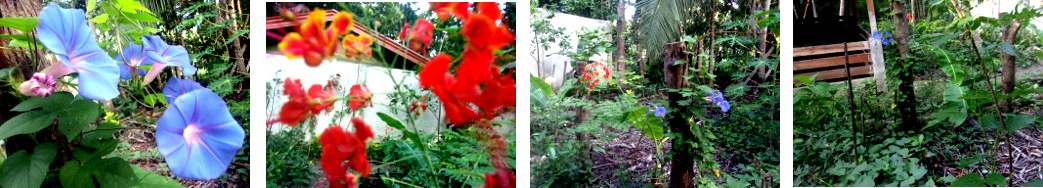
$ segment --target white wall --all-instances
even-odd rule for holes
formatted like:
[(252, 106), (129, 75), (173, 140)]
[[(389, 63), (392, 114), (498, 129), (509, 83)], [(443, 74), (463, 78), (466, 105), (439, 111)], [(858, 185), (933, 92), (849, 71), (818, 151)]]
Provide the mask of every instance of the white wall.
[[(290, 60), (281, 55), (272, 55), (268, 54), (261, 69), (254, 69), (251, 73), (254, 78), (270, 82), (274, 77), (284, 81), (287, 77), (294, 79), (300, 79), (303, 86), (307, 88), (314, 84), (325, 85), (332, 76), (339, 73), (341, 76), (339, 80), (344, 91), (335, 94), (339, 97), (347, 96), (351, 86), (355, 84), (365, 84), (375, 96), (372, 100), (375, 106), (364, 108), (357, 116), (369, 124), (377, 137), (384, 135), (388, 125), (377, 116), (377, 112), (382, 112), (388, 114), (405, 123), (406, 114), (391, 114), (387, 106), (389, 99), (386, 94), (393, 91), (394, 85), (387, 73), (387, 69), (379, 66), (362, 64), (340, 60), (336, 60), (332, 63), (326, 62), (317, 67), (310, 67), (305, 64), (302, 59)], [(416, 122), (417, 128), (428, 133), (432, 133), (436, 131), (438, 123), (438, 118), (443, 116), (434, 114), (441, 111), (437, 106), (429, 106), (428, 111), (424, 112)], [(397, 69), (392, 69), (392, 73), (399, 82), (407, 85), (411, 88), (420, 88), (415, 72)], [(327, 114), (324, 113), (316, 116), (316, 122), (315, 135), (321, 134), (327, 127), (331, 126), (336, 122), (331, 113)], [(276, 106), (265, 108), (268, 109), (275, 109), (273, 116), (277, 116), (282, 103), (286, 101), (287, 97), (279, 92), (279, 97), (274, 101), (265, 101)], [(344, 101), (338, 101), (333, 112), (340, 111), (345, 109)], [(273, 130), (281, 130), (289, 127), (279, 123), (272, 125)], [(348, 126), (351, 119), (350, 115), (339, 121), (343, 126)], [(402, 134), (398, 131), (390, 131), (391, 135)], [(281, 84), (278, 89), (282, 91)]]
[[(1025, 2), (1020, 6), (1016, 6), (1021, 0), (988, 0), (990, 1), (985, 1), (979, 4), (971, 10), (971, 13), (976, 16), (985, 16), (995, 18), (999, 18), (999, 14), (1002, 12), (1013, 12), (1016, 8), (1021, 9), (1025, 8), (1026, 5), (1032, 7), (1040, 7), (1042, 2), (1035, 0), (1024, 0)], [(1043, 23), (1040, 19), (1031, 20), (1031, 24), (1039, 26)]]
[[(529, 65), (531, 70), (533, 70), (532, 75), (537, 75), (536, 68), (541, 68), (543, 73), (542, 79), (552, 84), (553, 88), (558, 88), (562, 83), (563, 79), (561, 79), (564, 73), (572, 70), (571, 64), (572, 60), (566, 56), (555, 54), (561, 52), (562, 49), (558, 48), (554, 43), (550, 49), (541, 53), (545, 55), (551, 55), (548, 57), (540, 57), (541, 67), (538, 67), (534, 60), (535, 54), (530, 54), (529, 59), (534, 61)], [(569, 36), (570, 46), (574, 47), (578, 45), (578, 34), (581, 29), (585, 27), (591, 29), (601, 27), (607, 29), (614, 25), (614, 22), (583, 17), (562, 13), (555, 13), (553, 18), (551, 18), (551, 24), (555, 27), (561, 27), (565, 28), (564, 33)], [(606, 62), (611, 60), (611, 54), (601, 54), (591, 58), (595, 61)], [(525, 41), (531, 42), (536, 38), (526, 38)], [(612, 36), (604, 36), (608, 39)], [(529, 35), (527, 36), (535, 37), (535, 35)]]

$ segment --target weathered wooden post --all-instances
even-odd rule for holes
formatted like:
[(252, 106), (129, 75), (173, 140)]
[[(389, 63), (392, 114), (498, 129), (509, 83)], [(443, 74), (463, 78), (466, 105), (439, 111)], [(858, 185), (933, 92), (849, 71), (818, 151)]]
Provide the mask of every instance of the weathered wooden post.
[[(691, 131), (687, 121), (680, 115), (675, 114), (668, 116), (667, 122), (671, 132), (680, 133), (681, 137), (672, 140), (672, 149), (674, 153), (671, 163), (671, 173), (669, 181), (669, 187), (674, 188), (685, 188), (693, 186), (692, 179), (696, 173), (693, 171), (694, 161), (694, 155), (693, 146), (690, 141), (694, 139), (694, 135)], [(685, 55), (683, 51), (685, 47), (683, 42), (665, 44), (663, 51), (664, 69), (665, 84), (668, 88), (675, 89), (684, 88), (686, 84), (682, 76), (690, 63), (678, 65), (674, 63), (678, 60), (685, 59)], [(668, 92), (669, 109), (688, 109), (678, 104), (678, 101), (683, 100), (683, 96), (678, 92)]]

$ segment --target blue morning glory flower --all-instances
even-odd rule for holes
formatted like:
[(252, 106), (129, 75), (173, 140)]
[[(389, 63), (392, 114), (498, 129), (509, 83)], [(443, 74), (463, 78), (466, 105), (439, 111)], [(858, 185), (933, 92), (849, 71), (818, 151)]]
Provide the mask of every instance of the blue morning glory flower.
[(144, 82), (147, 83), (151, 82), (166, 66), (172, 66), (181, 67), (185, 77), (190, 77), (194, 75), (197, 70), (197, 68), (191, 65), (189, 55), (187, 51), (183, 46), (177, 45), (169, 45), (163, 41), (159, 36), (146, 36), (143, 40), (147, 49), (145, 50), (151, 50), (155, 53), (147, 53), (149, 59), (155, 62), (146, 75)]
[(39, 12), (39, 24), (37, 29), (39, 41), (61, 59), (62, 63), (56, 63), (47, 68), (43, 72), (56, 78), (75, 72), (78, 72), (78, 93), (87, 99), (103, 101), (112, 99), (120, 94), (117, 88), (119, 76), (119, 69), (116, 62), (104, 51), (99, 46), (95, 37), (86, 22), (84, 12), (79, 9), (64, 9), (52, 3)]
[(165, 97), (165, 99), (168, 103), (172, 103), (178, 97), (186, 93), (193, 91), (197, 89), (206, 89), (198, 83), (192, 80), (187, 80), (179, 79), (175, 77), (171, 77), (166, 83), (162, 91)]
[(128, 66), (137, 68), (137, 75), (145, 75), (146, 71), (141, 68), (136, 67), (140, 65), (151, 65), (152, 61), (148, 60), (146, 54), (155, 52), (145, 49), (143, 45), (138, 45), (133, 43), (129, 43), (122, 51), (122, 52), (115, 57), (118, 59), (122, 59), (126, 62), (122, 63), (117, 63), (120, 69), (120, 79), (127, 80), (131, 78), (131, 70)]
[(655, 116), (660, 117), (661, 117), (665, 116), (666, 110), (666, 108), (664, 107), (658, 107), (657, 109), (656, 107), (654, 114), (655, 112)]
[(215, 93), (207, 89), (196, 89), (177, 97), (157, 122), (156, 133), (156, 143), (172, 174), (181, 178), (197, 180), (205, 180), (217, 178), (224, 173), (235, 155), (244, 143), (245, 132), (229, 112), (225, 102)]
[(722, 112), (727, 112), (731, 109), (729, 102), (725, 99), (724, 98), (722, 93), (718, 90), (713, 90), (710, 92), (703, 92), (708, 95), (709, 95), (707, 99), (709, 101), (713, 102), (713, 103), (721, 108)]

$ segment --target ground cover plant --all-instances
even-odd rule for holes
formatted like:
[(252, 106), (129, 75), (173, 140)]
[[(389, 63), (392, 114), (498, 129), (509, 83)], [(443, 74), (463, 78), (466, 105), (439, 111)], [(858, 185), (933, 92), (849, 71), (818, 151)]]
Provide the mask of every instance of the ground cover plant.
[[(529, 53), (540, 68), (530, 75), (531, 129), (531, 187), (777, 187), (779, 183), (779, 105), (778, 14), (777, 5), (760, 2), (737, 2), (737, 7), (727, 3), (665, 0), (632, 2), (622, 1), (532, 1), (533, 50)], [(569, 23), (553, 22), (553, 18), (563, 13), (609, 18), (615, 27), (579, 28), (575, 36), (567, 33)], [(637, 10), (634, 19), (627, 19), (622, 15), (629, 5)], [(567, 56), (569, 60), (562, 62), (547, 57), (555, 55)], [(699, 18), (674, 22), (676, 17)], [(590, 7), (617, 7), (613, 11)], [(563, 73), (559, 67), (572, 67)]]
[[(243, 72), (231, 71), (248, 69), (247, 57), (235, 50), (202, 46), (197, 43), (234, 43), (235, 47), (246, 40), (245, 31), (236, 24), (244, 21), (238, 3), (197, 1), (194, 5), (128, 1), (26, 2), (16, 8), (0, 7), (0, 37), (5, 45), (0, 50), (4, 67), (0, 71), (4, 101), (0, 116), (4, 123), (0, 127), (0, 187), (168, 187), (199, 186), (248, 187), (248, 153), (246, 129), (249, 121), (246, 95), (232, 93), (250, 89), (239, 81), (249, 77)], [(211, 14), (210, 18), (186, 20), (183, 15)], [(224, 21), (213, 24), (216, 15)], [(31, 14), (19, 11), (35, 8)], [(189, 9), (175, 11), (175, 7)]]
[[(272, 3), (268, 5), (277, 13), (269, 16), (292, 23), (292, 29), (271, 29), (267, 35), (277, 41), (278, 52), (288, 58), (289, 62), (267, 62), (268, 66), (276, 67), (291, 63), (323, 68), (335, 63), (355, 63), (363, 69), (336, 71), (325, 84), (303, 85), (300, 78), (307, 75), (288, 75), (267, 81), (268, 139), (267, 186), (305, 187), (515, 187), (514, 116), (515, 103), (513, 3), (496, 3), (439, 2), (435, 3)], [(384, 75), (393, 89), (389, 92), (377, 93), (370, 91), (370, 84), (389, 83), (364, 79), (370, 73)], [(403, 49), (430, 59), (415, 64), (394, 50)], [(365, 118), (374, 116), (387, 125), (389, 129), (377, 130)], [(355, 79), (348, 85), (340, 86), (341, 76)], [(319, 125), (319, 118), (331, 118), (330, 125)], [(325, 21), (329, 13), (332, 21)], [(340, 91), (348, 87), (346, 95)]]
[[(863, 35), (872, 42), (883, 45), (883, 54), (886, 58), (886, 87), (878, 87), (869, 80), (852, 86), (813, 81), (814, 77), (796, 76), (794, 99), (794, 186), (1027, 186), (1041, 186), (1038, 158), (1041, 132), (1038, 124), (1040, 90), (1038, 68), (1040, 32), (1031, 21), (1041, 16), (1039, 7), (1026, 6), (1023, 2), (1013, 2), (1014, 8), (1000, 15), (974, 15), (970, 9), (989, 2), (941, 1), (930, 3), (926, 1), (889, 1), (876, 6), (877, 13), (886, 12), (878, 21), (878, 32)], [(925, 6), (914, 13), (906, 2)]]

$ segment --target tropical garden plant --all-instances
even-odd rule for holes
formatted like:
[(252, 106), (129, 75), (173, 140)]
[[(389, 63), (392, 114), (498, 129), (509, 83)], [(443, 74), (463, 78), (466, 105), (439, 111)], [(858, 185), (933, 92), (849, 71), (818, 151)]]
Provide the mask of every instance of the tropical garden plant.
[[(504, 132), (501, 128), (513, 130), (513, 113), (516, 101), (513, 56), (506, 55), (514, 49), (513, 22), (507, 21), (514, 13), (505, 8), (513, 5), (493, 3), (436, 2), (413, 21), (403, 23), (397, 32), (379, 29), (396, 27), (380, 27), (384, 21), (361, 22), (356, 20), (373, 19), (355, 15), (348, 11), (337, 11), (329, 24), (324, 20), (328, 11), (321, 9), (296, 8), (307, 4), (284, 6), (279, 11), (288, 22), (297, 23), (292, 31), (282, 34), (270, 31), (269, 35), (279, 40), (278, 50), (290, 60), (302, 59), (308, 67), (322, 67), (338, 59), (370, 64), (388, 77), (395, 89), (390, 93), (372, 93), (363, 80), (356, 80), (347, 96), (338, 96), (335, 91), (337, 79), (331, 79), (326, 85), (316, 84), (305, 87), (299, 79), (288, 77), (269, 81), (268, 98), (287, 97), (285, 102), (267, 105), (271, 115), (268, 121), (268, 138), (278, 138), (279, 143), (291, 143), (293, 149), (304, 152), (291, 158), (278, 156), (274, 162), (280, 165), (308, 168), (295, 162), (313, 164), (316, 156), (322, 172), (318, 181), (301, 179), (309, 176), (298, 174), (286, 175), (269, 173), (269, 185), (286, 186), (299, 186), (306, 183), (317, 186), (342, 187), (399, 186), (422, 187), (456, 187), (461, 186), (514, 187), (516, 180), (514, 169), (514, 136), (510, 131)], [(384, 49), (390, 47), (379, 41), (383, 37), (395, 38), (403, 47), (423, 55), (436, 54), (407, 76), (395, 75), (393, 70), (409, 62)], [(346, 126), (330, 125), (312, 139), (298, 131), (310, 132), (318, 115), (331, 114), (334, 119), (350, 119)], [(398, 14), (412, 10), (409, 3), (339, 3), (334, 6), (373, 11), (364, 7), (391, 7), (391, 13)], [(361, 117), (374, 115), (378, 117), (392, 129), (375, 130)], [(425, 114), (433, 114), (438, 118), (435, 125), (423, 124), (420, 118)], [(374, 96), (385, 95), (391, 103), (383, 104), (374, 101)], [(375, 105), (388, 107), (387, 111), (372, 110)], [(296, 14), (307, 15), (305, 20), (295, 20)], [(357, 23), (374, 30), (358, 30)], [(420, 128), (440, 127), (431, 133)], [(416, 79), (418, 84), (407, 84), (406, 79)], [(276, 126), (289, 126), (288, 130), (272, 129)], [(446, 39), (437, 48), (435, 39)], [(463, 48), (442, 48), (461, 44)], [(345, 107), (335, 111), (339, 101)], [(379, 138), (375, 131), (384, 131)], [(327, 4), (310, 4), (321, 7)], [(462, 36), (454, 43), (449, 41)]]
[[(227, 186), (246, 186), (245, 178), (248, 150), (245, 146), (248, 102), (232, 100), (228, 90), (235, 88), (235, 83), (225, 83), (228, 87), (215, 87), (212, 77), (229, 74), (212, 68), (213, 52), (199, 53), (194, 48), (174, 44), (169, 35), (186, 32), (164, 26), (163, 22), (183, 22), (179, 18), (159, 17), (141, 2), (129, 1), (85, 1), (86, 10), (53, 3), (43, 6), (36, 17), (0, 17), (0, 26), (16, 30), (21, 33), (6, 33), (2, 37), (9, 45), (0, 49), (28, 56), (32, 60), (2, 69), (3, 90), (16, 104), (1, 112), (4, 122), (0, 127), (4, 158), (0, 167), (0, 187), (142, 187), (153, 186), (176, 187), (195, 184), (193, 180), (229, 181), (229, 175), (235, 174), (241, 181)], [(148, 133), (144, 148), (133, 146), (139, 142), (126, 137), (137, 132)], [(142, 151), (127, 151), (128, 143), (132, 147), (150, 152), (142, 157)], [(219, 35), (237, 42), (241, 35)], [(199, 35), (189, 33), (187, 40), (200, 40)], [(207, 3), (192, 7), (197, 8), (215, 5)], [(232, 11), (228, 16), (234, 20), (237, 15)], [(148, 7), (160, 6), (146, 1)], [(156, 164), (142, 161), (161, 161)], [(159, 168), (142, 168), (151, 165)]]

